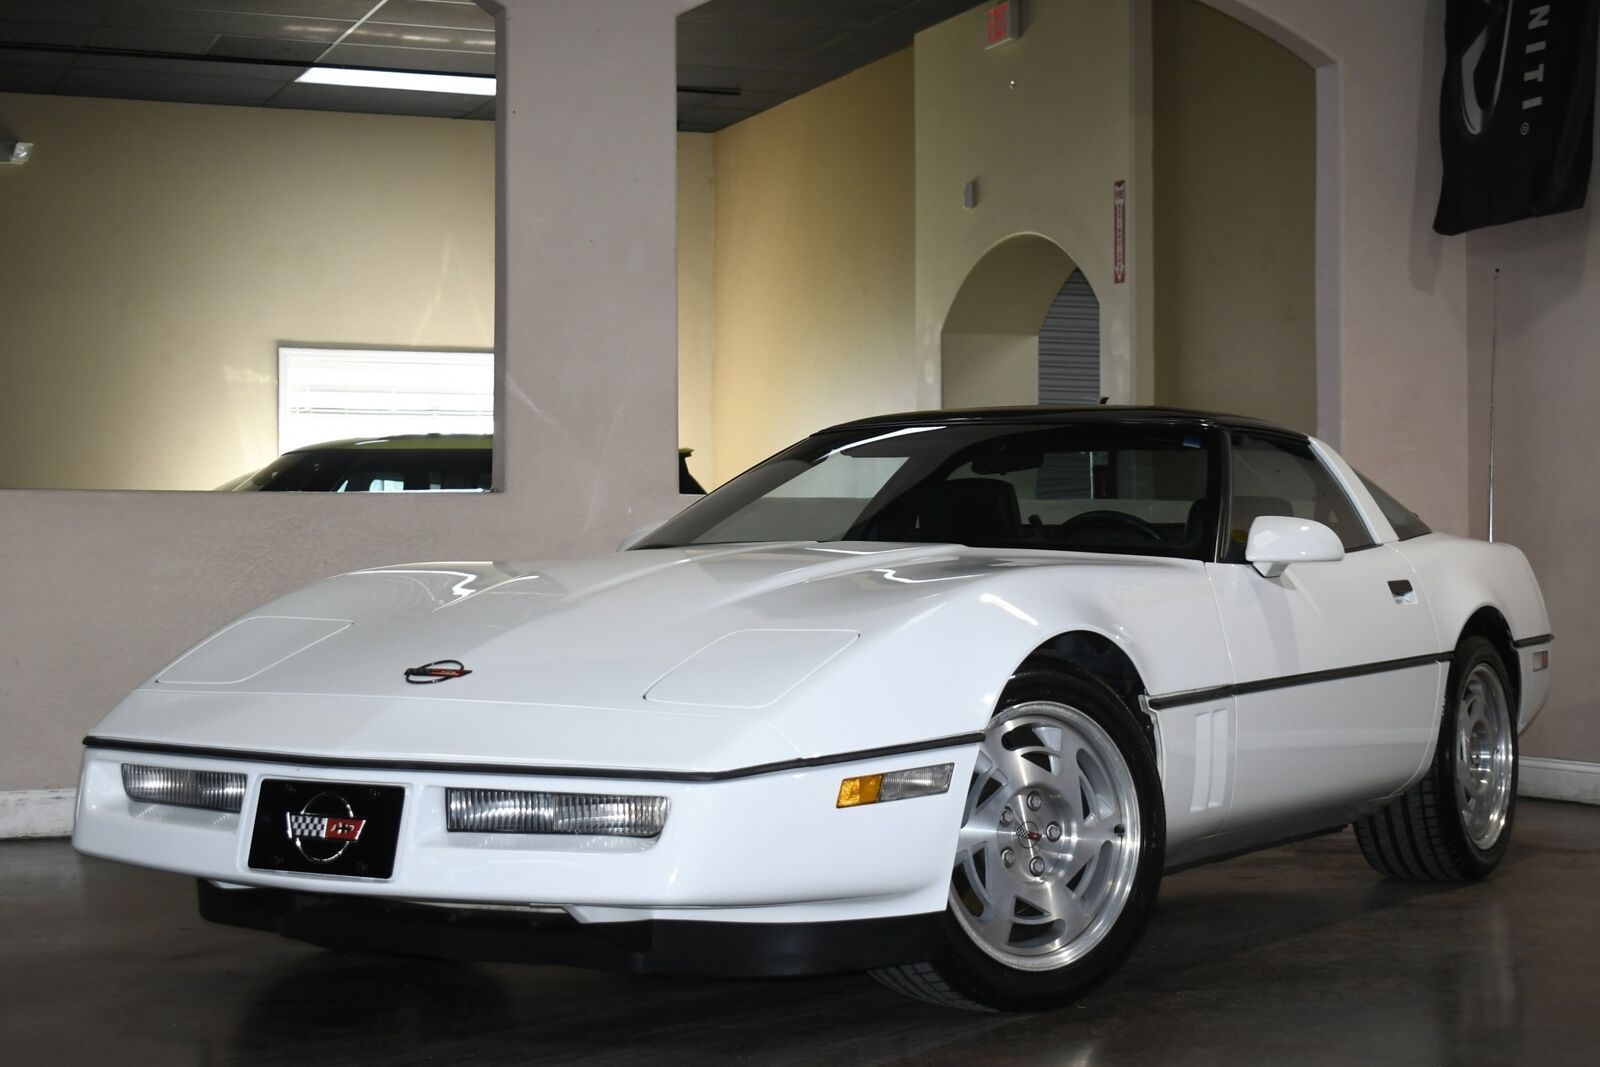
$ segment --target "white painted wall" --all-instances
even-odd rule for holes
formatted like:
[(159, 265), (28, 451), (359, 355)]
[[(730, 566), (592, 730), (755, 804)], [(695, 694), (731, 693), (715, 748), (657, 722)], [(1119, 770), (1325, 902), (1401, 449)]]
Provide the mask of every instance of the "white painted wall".
[(1595, 417), (1600, 386), (1600, 284), (1594, 269), (1600, 262), (1600, 220), (1593, 205), (1584, 211), (1519, 222), (1477, 232), (1465, 238), (1471, 259), (1470, 292), (1473, 310), (1473, 527), (1482, 536), (1487, 524), (1487, 442), (1490, 339), (1497, 333), (1496, 414), (1496, 537), (1523, 548), (1542, 583), (1556, 643), (1552, 648), (1552, 688), (1546, 708), (1522, 739), (1525, 754), (1600, 764), (1600, 718), (1594, 698), (1600, 690), (1600, 658), (1591, 653), (1600, 643), (1600, 570), (1595, 563), (1600, 541), (1600, 488), (1590, 473), (1600, 452), (1600, 418)]

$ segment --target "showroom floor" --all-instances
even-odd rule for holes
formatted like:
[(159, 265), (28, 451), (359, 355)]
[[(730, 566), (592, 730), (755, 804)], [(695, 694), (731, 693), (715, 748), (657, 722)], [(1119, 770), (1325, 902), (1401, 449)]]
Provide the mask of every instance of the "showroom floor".
[(1600, 934), (1600, 809), (1524, 801), (1507, 865), (1485, 884), (1444, 890), (1383, 883), (1368, 871), (1349, 832), (1173, 876), (1164, 885), (1159, 913), (1136, 955), (1112, 982), (1078, 1005), (1048, 1015), (1009, 1016), (955, 1013), (899, 999), (864, 977), (743, 983), (627, 977), (552, 968), (459, 965), (335, 954), (257, 933), (207, 926), (195, 914), (191, 881), (79, 858), (64, 841), (0, 843), (0, 1057), (7, 1063), (553, 1063), (758, 1062), (1117, 1064), (1391, 1064), (1590, 1063), (1600, 1039), (1600, 1000), (1594, 988)]

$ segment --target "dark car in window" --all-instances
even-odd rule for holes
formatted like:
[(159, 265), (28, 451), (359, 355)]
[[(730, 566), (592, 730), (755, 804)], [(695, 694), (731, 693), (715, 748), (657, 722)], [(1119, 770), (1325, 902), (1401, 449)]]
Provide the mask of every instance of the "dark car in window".
[[(241, 476), (216, 488), (227, 491), (364, 492), (485, 492), (490, 489), (492, 473), (492, 438), (487, 435), (453, 434), (415, 434), (325, 442), (291, 450), (257, 471)], [(688, 470), (686, 461), (692, 450), (683, 447), (678, 456), (679, 493), (702, 495), (705, 491)]]
[(220, 488), (235, 491), (362, 492), (486, 492), (491, 486), (492, 438), (486, 435), (446, 434), (416, 434), (326, 442), (291, 450), (258, 470)]

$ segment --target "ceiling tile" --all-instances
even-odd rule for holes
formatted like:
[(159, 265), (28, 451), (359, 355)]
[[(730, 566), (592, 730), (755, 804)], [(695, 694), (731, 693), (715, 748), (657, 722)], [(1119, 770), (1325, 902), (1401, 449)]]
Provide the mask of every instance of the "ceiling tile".
[(334, 65), (448, 73), (482, 76), (493, 76), (495, 72), (495, 56), (491, 53), (451, 51), (369, 45), (342, 44), (332, 48), (321, 61), (324, 65)]
[(445, 27), (486, 31), (492, 33), (495, 28), (494, 16), (475, 3), (455, 3), (436, 0), (388, 0), (374, 17), (386, 23), (414, 26)]
[(0, 45), (0, 73), (14, 66), (37, 66), (64, 69), (72, 64), (73, 58), (70, 54), (50, 52), (40, 52), (9, 48)]
[[(141, 0), (0, 0), (0, 42), (26, 41), (57, 48), (97, 48), (206, 56), (204, 60), (172, 66), (117, 66), (106, 57), (82, 56), (76, 65), (97, 74), (76, 83), (103, 86), (95, 91), (136, 96), (142, 91), (164, 98), (213, 98), (249, 95), (244, 85), (218, 89), (213, 81), (284, 83), (331, 48), (323, 62), (492, 76), (494, 72), (494, 19), (486, 9), (463, 0)], [(983, 2), (971, 0), (711, 0), (679, 16), (678, 83), (740, 88), (740, 97), (678, 94), (678, 115), (682, 128), (719, 128), (908, 46), (914, 33)], [(300, 106), (402, 113), (488, 115), (493, 103), (478, 97), (446, 101), (421, 94), (348, 95), (351, 89), (296, 87), (287, 95)], [(55, 73), (12, 73), (17, 65), (56, 71), (61, 67), (15, 60), (0, 69), (0, 84), (24, 83), (46, 92)], [(117, 74), (127, 75), (127, 85), (116, 87)]]
[(746, 88), (797, 94), (808, 91), (819, 84), (817, 75), (768, 69), (692, 66), (680, 65), (678, 72), (678, 84), (697, 87)]
[(156, 30), (100, 27), (93, 30), (88, 41), (88, 47), (97, 49), (143, 51), (201, 55), (211, 49), (217, 39), (214, 35), (167, 30)]
[(103, 16), (108, 5), (107, 0), (0, 0), (0, 22), (46, 22), (92, 24), (98, 23)]
[(367, 22), (353, 29), (344, 39), (345, 44), (493, 53), (496, 48), (495, 33), (472, 29), (409, 26), (382, 22)]
[(31, 22), (15, 23), (0, 23), (0, 43), (33, 44), (57, 47), (79, 47), (85, 44), (93, 30), (92, 26), (84, 24)]
[(73, 63), (73, 70), (91, 70), (104, 72), (107, 83), (118, 74), (124, 74), (131, 79), (159, 75), (269, 82), (278, 86), (298, 76), (301, 68), (235, 63), (224, 61), (109, 56), (99, 55), (79, 55)]
[(310, 41), (293, 41), (269, 38), (224, 36), (215, 39), (215, 43), (209, 52), (212, 56), (229, 58), (262, 59), (308, 64), (315, 62), (327, 48), (326, 42)]
[(83, 94), (248, 105), (263, 105), (281, 86), (279, 82), (232, 77), (215, 77), (157, 72), (115, 71), (74, 66), (61, 82), (61, 91)]
[(331, 44), (354, 25), (353, 21), (282, 14), (245, 13), (220, 10), (195, 10), (172, 7), (158, 7), (145, 4), (120, 4), (110, 7), (102, 24), (109, 27), (197, 32), (216, 35), (268, 37), (295, 40), (316, 40)]
[(785, 93), (771, 93), (755, 91), (742, 93), (738, 96), (697, 96), (696, 109), (705, 112), (738, 112), (751, 113), (763, 111), (793, 99), (793, 94)]
[(311, 18), (326, 18), (353, 22), (366, 16), (376, 4), (378, 0), (111, 0), (107, 6), (118, 8), (167, 8), (186, 9), (196, 13), (227, 13), (260, 14), (278, 17)]
[(707, 21), (718, 24), (750, 23), (780, 26), (823, 27), (841, 30), (860, 28), (882, 18), (893, 6), (862, 2), (797, 4), (789, 0), (736, 0), (728, 4), (707, 4), (684, 13), (680, 18), (684, 21)]
[(892, 54), (911, 46), (912, 38), (908, 35), (893, 35), (862, 31), (844, 36), (832, 44), (824, 51), (830, 54), (853, 57), (869, 62)]
[(54, 87), (67, 70), (67, 63), (53, 65), (12, 62), (6, 52), (0, 51), (0, 91), (34, 92), (47, 91)]
[(819, 47), (838, 38), (842, 31), (819, 27), (787, 26), (753, 23), (710, 23), (685, 20), (678, 23), (677, 40), (680, 49), (710, 47), (726, 51), (765, 51), (786, 52), (805, 51)]

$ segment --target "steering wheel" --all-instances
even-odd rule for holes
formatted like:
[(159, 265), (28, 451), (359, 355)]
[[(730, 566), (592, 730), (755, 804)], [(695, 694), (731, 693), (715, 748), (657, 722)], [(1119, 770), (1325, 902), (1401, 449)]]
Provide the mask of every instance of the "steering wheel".
[(1068, 532), (1079, 526), (1122, 526), (1155, 542), (1162, 542), (1166, 540), (1154, 526), (1132, 514), (1111, 510), (1095, 510), (1076, 515), (1063, 522), (1060, 527), (1063, 533)]

